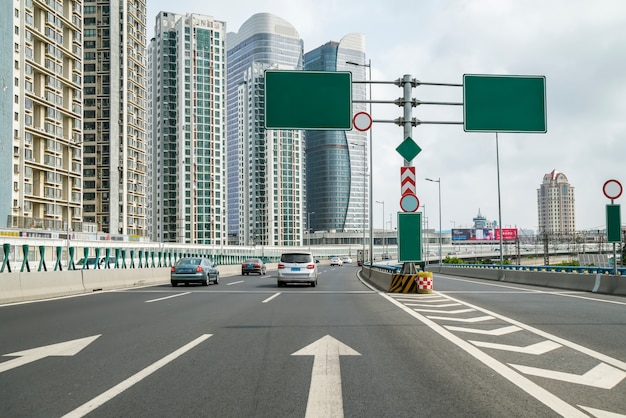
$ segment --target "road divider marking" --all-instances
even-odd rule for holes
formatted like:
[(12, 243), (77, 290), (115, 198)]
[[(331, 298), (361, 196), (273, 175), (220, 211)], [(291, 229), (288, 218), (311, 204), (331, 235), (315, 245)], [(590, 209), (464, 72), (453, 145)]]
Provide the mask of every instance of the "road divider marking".
[(85, 403), (79, 407), (65, 415), (63, 418), (73, 418), (82, 417), (86, 415), (123, 392), (150, 375), (212, 336), (212, 334), (204, 334), (182, 347), (168, 355), (115, 386), (96, 397)]
[(605, 389), (611, 389), (621, 382), (626, 376), (626, 372), (608, 365), (604, 363), (600, 363), (592, 369), (581, 375), (550, 370), (520, 365), (510, 364), (510, 366), (525, 374), (577, 384), (595, 387)]
[(148, 300), (144, 302), (146, 303), (150, 303), (164, 300), (181, 296), (186, 295), (192, 293), (190, 292), (183, 292), (185, 293), (180, 293), (164, 297), (156, 299)]
[(505, 335), (522, 330), (523, 329), (517, 326), (512, 325), (490, 330), (470, 328), (466, 327), (448, 326), (443, 326), (450, 331), (454, 331), (486, 335), (497, 336), (501, 336)]
[(277, 292), (277, 293), (262, 301), (262, 303), (267, 303), (269, 302), (280, 295), (281, 293), (282, 292)]
[(228, 286), (241, 283), (242, 283), (246, 282), (242, 280), (241, 281), (237, 281), (228, 283), (226, 285)]
[(562, 345), (549, 340), (544, 340), (544, 341), (522, 347), (523, 346), (518, 346), (494, 343), (479, 341), (468, 341), (471, 343), (479, 347), (508, 351), (534, 355), (541, 355), (563, 346)]

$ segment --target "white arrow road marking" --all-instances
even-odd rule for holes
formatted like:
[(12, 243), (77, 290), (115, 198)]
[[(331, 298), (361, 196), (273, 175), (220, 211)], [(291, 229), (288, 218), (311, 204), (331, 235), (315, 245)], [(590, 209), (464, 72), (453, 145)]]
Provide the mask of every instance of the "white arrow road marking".
[(529, 345), (524, 347), (518, 346), (494, 343), (478, 341), (468, 341), (471, 343), (479, 347), (495, 349), (499, 350), (515, 352), (527, 354), (538, 355), (544, 354), (558, 348), (562, 347), (562, 345), (552, 341), (548, 340), (544, 340), (544, 341)]
[(573, 383), (605, 389), (611, 389), (622, 381), (626, 376), (626, 372), (613, 367), (604, 363), (601, 363), (584, 374), (580, 375), (544, 369), (512, 364), (508, 364), (525, 374)]
[(361, 356), (358, 352), (327, 334), (313, 343), (293, 353), (292, 356), (314, 356), (314, 360), (307, 407), (305, 416), (310, 418), (317, 417), (343, 417), (343, 402), (339, 356)]
[(6, 356), (20, 357), (19, 358), (0, 363), (0, 373), (50, 356), (73, 356), (79, 352), (100, 336), (101, 335), (94, 335), (94, 336), (68, 341), (12, 353), (3, 355)]
[(470, 318), (460, 318), (448, 317), (432, 316), (428, 316), (426, 317), (430, 319), (447, 320), (456, 322), (460, 322), (471, 323), (480, 322), (490, 320), (495, 318), (492, 316), (485, 316)]
[(449, 311), (444, 311), (440, 309), (429, 309), (413, 308), (415, 311), (420, 312), (440, 313), (445, 314), (458, 314), (472, 312), (476, 310), (470, 308), (466, 309), (461, 309)]
[(599, 418), (626, 418), (626, 415), (611, 412), (597, 409), (583, 406), (581, 405), (577, 405), (581, 408), (592, 414), (594, 417)]
[(142, 380), (166, 365), (212, 336), (214, 334), (204, 334), (199, 337), (144, 369), (108, 390), (82, 405), (76, 409), (63, 416), (63, 418), (75, 418), (82, 417), (86, 415), (97, 408)]
[(490, 330), (479, 329), (463, 327), (451, 326), (444, 326), (447, 330), (454, 331), (472, 333), (484, 335), (500, 336), (515, 332), (522, 330), (522, 328), (512, 325), (511, 326), (507, 326), (496, 329)]

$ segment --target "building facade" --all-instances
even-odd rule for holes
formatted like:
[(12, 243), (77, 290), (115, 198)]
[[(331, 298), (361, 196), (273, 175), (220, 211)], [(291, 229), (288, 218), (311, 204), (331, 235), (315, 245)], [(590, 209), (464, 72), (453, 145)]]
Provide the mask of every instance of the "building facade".
[(83, 56), (83, 2), (79, 0), (24, 0), (20, 1), (3, 1), (0, 7), (0, 34), (4, 40), (0, 45), (0, 175), (3, 180), (0, 186), (0, 225), (12, 228), (38, 229), (64, 231), (74, 228), (81, 229), (82, 185), (82, 161), (81, 148), (83, 108), (82, 76)]
[(149, 121), (150, 177), (148, 188), (150, 195), (150, 236), (153, 241), (221, 245), (226, 244), (226, 143), (225, 120), (226, 98), (226, 65), (225, 58), (226, 24), (209, 16), (194, 14), (182, 15), (162, 12), (156, 17), (155, 34), (149, 45)]
[(300, 245), (306, 216), (305, 197), (305, 146), (302, 130), (264, 130), (264, 71), (268, 69), (303, 70), (303, 42), (294, 27), (285, 20), (266, 12), (251, 16), (236, 32), (228, 33), (227, 44), (228, 71), (227, 76), (227, 109), (228, 225), (229, 243), (239, 245)]
[(147, 236), (147, 192), (146, 185), (147, 163), (146, 108), (147, 104), (146, 31), (146, 0), (84, 0), (84, 90), (83, 179), (83, 221), (96, 224), (98, 232), (142, 236)]
[[(368, 179), (368, 133), (354, 129), (349, 131), (313, 130), (306, 131), (307, 195), (307, 218), (310, 219), (309, 233), (316, 231), (354, 232), (368, 229), (368, 198), (369, 194)], [(365, 38), (363, 34), (354, 33), (345, 36), (340, 42), (329, 42), (309, 52), (304, 55), (305, 71), (351, 71), (353, 81), (366, 80), (365, 49)], [(357, 102), (367, 100), (365, 84), (353, 83), (353, 114), (367, 110), (366, 104)]]
[(539, 234), (546, 234), (549, 236), (571, 236), (575, 235), (575, 209), (574, 188), (569, 183), (567, 177), (562, 173), (555, 170), (544, 175), (542, 183), (537, 191), (539, 231)]

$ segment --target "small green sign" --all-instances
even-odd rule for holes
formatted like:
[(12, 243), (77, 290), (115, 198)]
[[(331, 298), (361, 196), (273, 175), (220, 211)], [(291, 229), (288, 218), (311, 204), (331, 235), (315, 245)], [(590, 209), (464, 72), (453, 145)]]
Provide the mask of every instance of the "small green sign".
[(410, 162), (421, 152), (421, 148), (415, 142), (411, 137), (407, 137), (396, 149), (396, 150), (406, 161)]
[(612, 243), (620, 243), (622, 239), (621, 224), (621, 213), (619, 204), (610, 204), (606, 206), (606, 213), (607, 235), (607, 242)]
[(352, 93), (351, 72), (288, 71), (265, 70), (265, 129), (297, 129), (320, 130), (352, 130)]
[(463, 76), (463, 89), (464, 131), (469, 132), (512, 132), (543, 133), (547, 132), (546, 121), (546, 81), (545, 76), (467, 75)]
[(398, 218), (397, 222), (398, 228), (398, 261), (402, 263), (405, 262), (418, 262), (422, 261), (421, 240), (421, 212), (398, 212)]

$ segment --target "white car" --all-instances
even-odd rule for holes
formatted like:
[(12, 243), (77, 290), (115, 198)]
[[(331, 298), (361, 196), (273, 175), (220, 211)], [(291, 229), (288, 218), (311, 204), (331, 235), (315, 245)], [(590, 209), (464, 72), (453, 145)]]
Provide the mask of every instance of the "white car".
[(348, 264), (352, 263), (352, 259), (349, 257), (343, 257), (342, 261), (344, 264)]
[(330, 260), (330, 266), (342, 266), (343, 264), (343, 260), (338, 257), (332, 257)]
[(292, 252), (288, 253), (283, 253), (277, 267), (277, 284), (279, 288), (289, 283), (307, 283), (314, 288), (317, 284), (318, 276), (318, 272), (316, 264), (311, 253), (307, 252)]

